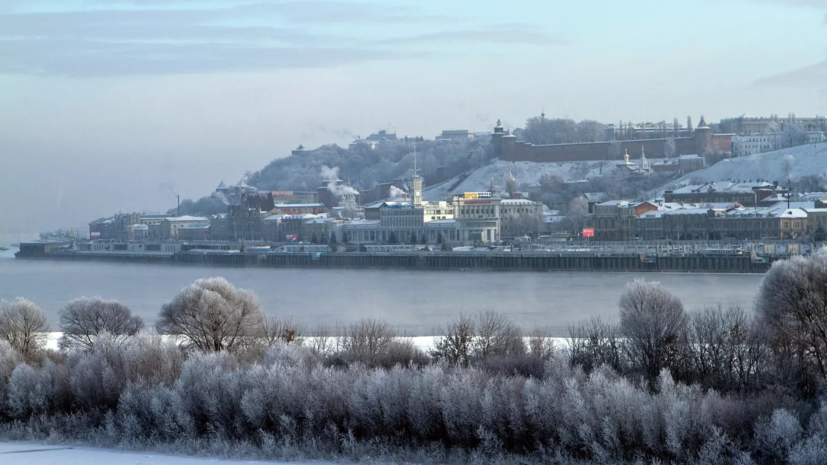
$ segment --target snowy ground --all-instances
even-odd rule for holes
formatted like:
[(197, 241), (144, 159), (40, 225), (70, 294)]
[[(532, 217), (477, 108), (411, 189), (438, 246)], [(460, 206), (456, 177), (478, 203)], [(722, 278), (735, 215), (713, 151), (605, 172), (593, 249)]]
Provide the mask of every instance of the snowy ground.
[(539, 183), (541, 176), (545, 174), (557, 174), (565, 181), (573, 181), (601, 176), (601, 164), (603, 175), (615, 168), (611, 162), (592, 161), (588, 162), (546, 163), (524, 162), (511, 162), (498, 160), (474, 171), (458, 186), (450, 193), (448, 189), (460, 178), (454, 178), (431, 188), (426, 188), (423, 192), (423, 197), (427, 200), (442, 200), (454, 193), (488, 191), (493, 177), (495, 186), (498, 191), (504, 191), (506, 182), (509, 172), (512, 173), (519, 185), (525, 183), (532, 185)]
[[(220, 465), (264, 464), (297, 465), (303, 462), (270, 462), (246, 460), (225, 460), (212, 458), (189, 457), (159, 454), (150, 452), (127, 452), (94, 448), (46, 445), (41, 443), (27, 442), (0, 442), (0, 464), (29, 465), (110, 465), (114, 464), (125, 465), (203, 465), (211, 464)], [(332, 465), (334, 462), (304, 462), (309, 465)]]
[[(403, 337), (403, 339), (410, 339), (415, 346), (427, 353), (434, 348), (435, 336), (416, 336), (412, 337)], [(50, 332), (47, 337), (46, 348), (54, 350), (58, 350), (58, 342), (63, 333), (57, 332)], [(550, 337), (549, 340), (557, 347), (561, 348), (566, 346), (567, 342), (567, 338), (559, 337)], [(312, 336), (306, 338), (308, 341), (314, 338)], [(528, 343), (528, 338), (524, 338), (526, 343)], [(2, 465), (4, 461), (0, 460), (0, 465)]]
[(778, 181), (782, 184), (786, 184), (785, 159), (786, 155), (792, 155), (794, 159), (792, 163), (791, 178), (796, 178), (809, 175), (827, 175), (827, 142), (818, 144), (812, 144), (786, 149), (725, 160), (701, 170), (690, 173), (677, 182), (698, 178), (708, 182), (731, 180), (757, 180)]

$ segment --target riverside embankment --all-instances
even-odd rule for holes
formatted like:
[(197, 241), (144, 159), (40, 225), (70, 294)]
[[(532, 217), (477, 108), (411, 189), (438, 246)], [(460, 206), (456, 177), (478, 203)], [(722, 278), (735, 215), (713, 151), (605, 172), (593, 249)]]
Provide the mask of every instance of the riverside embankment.
[(342, 268), (450, 270), (533, 271), (655, 272), (720, 273), (764, 273), (771, 265), (766, 261), (756, 261), (746, 255), (720, 256), (689, 255), (679, 256), (532, 253), (511, 252), (507, 253), (427, 252), (413, 253), (211, 253), (183, 252), (166, 254), (160, 253), (63, 252), (36, 256), (18, 255), (18, 258), (31, 258), (82, 261), (94, 260), (99, 261), (206, 265), (215, 266), (306, 268)]

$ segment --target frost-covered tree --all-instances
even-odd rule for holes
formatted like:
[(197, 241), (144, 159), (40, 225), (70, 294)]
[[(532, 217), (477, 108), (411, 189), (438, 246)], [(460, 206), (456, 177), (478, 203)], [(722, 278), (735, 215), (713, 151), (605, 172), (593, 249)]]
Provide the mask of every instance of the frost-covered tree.
[[(212, 196), (206, 196), (197, 200), (187, 199), (182, 200), (180, 204), (180, 215), (194, 215), (203, 216), (219, 214), (227, 212), (227, 205), (223, 199)], [(166, 213), (177, 215), (179, 211), (179, 207), (177, 206), (169, 209)]]
[(526, 212), (509, 214), (502, 218), (501, 223), (502, 237), (514, 237), (526, 235), (535, 236), (539, 234), (543, 228), (543, 221), (541, 216)]
[(687, 318), (680, 300), (658, 282), (649, 282), (638, 279), (627, 285), (619, 300), (620, 320), (620, 329), (626, 340), (626, 347), (630, 361), (652, 384), (662, 369), (669, 366), (677, 356), (677, 346), (687, 323)]
[(12, 301), (0, 300), (0, 340), (5, 340), (25, 357), (30, 358), (43, 349), (47, 337), (48, 325), (45, 314), (35, 303), (23, 298), (18, 298)]
[(271, 347), (281, 344), (302, 344), (303, 338), (301, 327), (290, 318), (266, 317), (262, 322), (261, 328), (265, 343)]
[(396, 337), (396, 333), (388, 323), (373, 319), (364, 319), (356, 323), (349, 325), (345, 330), (341, 341), (343, 351), (353, 358), (364, 361), (369, 361), (373, 360), (381, 353), (387, 350)]
[(491, 310), (478, 313), (475, 319), (475, 333), (473, 355), (478, 358), (484, 358), (495, 355), (499, 356), (506, 355), (523, 354), (526, 350), (521, 331), (506, 315)]
[(224, 278), (215, 277), (197, 280), (190, 286), (181, 290), (170, 303), (163, 304), (156, 327), (159, 333), (172, 335), (181, 338), (185, 345), (193, 347), (203, 352), (212, 352), (231, 351), (248, 343), (251, 339), (260, 335), (264, 316), (257, 298), (252, 291), (236, 288)]
[(144, 326), (143, 320), (137, 316), (133, 316), (130, 309), (125, 305), (115, 300), (107, 300), (100, 297), (83, 297), (72, 301), (60, 311), (60, 328), (63, 334), (59, 342), (59, 346), (64, 349), (77, 348), (88, 350), (92, 348), (98, 336), (106, 334), (112, 337), (117, 341), (121, 341), (138, 333)]
[(776, 261), (763, 278), (756, 301), (756, 309), (766, 325), (771, 329), (771, 335), (777, 344), (791, 344), (802, 366), (812, 365), (822, 378), (827, 378), (827, 249), (822, 249), (809, 257), (798, 256), (782, 261)]
[(606, 125), (597, 121), (591, 120), (583, 120), (577, 123), (576, 129), (577, 141), (580, 142), (599, 142), (605, 140), (606, 134)]
[(434, 344), (434, 348), (431, 354), (435, 359), (444, 360), (453, 364), (468, 365), (474, 346), (474, 342), (476, 334), (476, 324), (475, 319), (467, 315), (462, 314), (453, 320), (444, 328), (440, 329), (441, 336), (435, 338)]
[(571, 364), (581, 366), (585, 371), (589, 372), (603, 365), (610, 366), (619, 372), (622, 368), (622, 348), (617, 325), (608, 323), (598, 317), (593, 317), (588, 320), (572, 325), (569, 329), (569, 336), (567, 340), (569, 360)]
[(573, 233), (579, 235), (583, 228), (588, 214), (588, 200), (582, 196), (578, 196), (569, 202), (565, 211), (565, 215)]
[(778, 148), (781, 149), (793, 147), (807, 144), (809, 140), (806, 129), (802, 126), (798, 124), (786, 124), (781, 132), (777, 136), (777, 140)]

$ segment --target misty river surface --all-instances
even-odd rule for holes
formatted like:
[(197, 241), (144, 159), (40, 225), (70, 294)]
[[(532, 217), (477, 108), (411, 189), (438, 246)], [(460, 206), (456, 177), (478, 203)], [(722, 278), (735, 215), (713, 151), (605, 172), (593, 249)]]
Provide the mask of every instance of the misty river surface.
[(350, 323), (366, 317), (384, 319), (411, 336), (433, 335), (443, 325), (461, 313), (471, 313), (490, 308), (505, 313), (523, 328), (545, 327), (562, 337), (570, 324), (595, 314), (616, 321), (618, 299), (625, 285), (636, 278), (657, 280), (681, 298), (688, 311), (711, 303), (738, 304), (751, 309), (762, 275), (704, 274), (662, 274), (563, 272), (420, 271), (359, 269), (300, 269), (207, 267), (175, 265), (33, 260), (15, 260), (10, 251), (0, 253), (0, 300), (20, 296), (32, 300), (46, 311), (52, 329), (58, 329), (58, 312), (69, 300), (82, 296), (98, 296), (118, 300), (127, 305), (149, 325), (154, 324), (161, 305), (171, 299), (177, 291), (199, 278), (221, 275), (239, 287), (254, 290), (267, 315), (287, 316), (311, 330), (318, 324)]

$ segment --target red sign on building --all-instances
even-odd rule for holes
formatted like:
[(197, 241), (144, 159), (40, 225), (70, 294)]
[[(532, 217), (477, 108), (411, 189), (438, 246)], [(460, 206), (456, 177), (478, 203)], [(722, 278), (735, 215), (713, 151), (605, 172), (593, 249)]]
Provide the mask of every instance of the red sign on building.
[(583, 228), (582, 233), (582, 237), (587, 238), (594, 237), (594, 228)]

